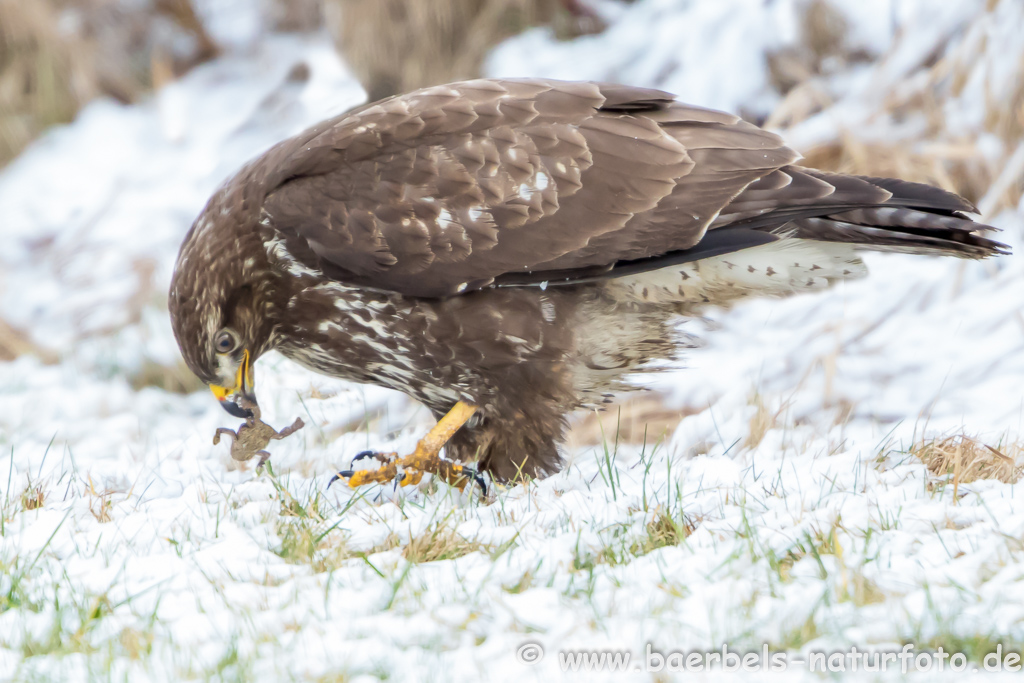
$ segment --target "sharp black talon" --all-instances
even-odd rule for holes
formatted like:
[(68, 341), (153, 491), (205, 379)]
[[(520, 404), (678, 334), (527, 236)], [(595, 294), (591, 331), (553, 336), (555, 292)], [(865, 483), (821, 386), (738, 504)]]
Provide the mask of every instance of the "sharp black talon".
[(483, 496), (487, 497), (487, 486), (482, 474), (473, 467), (463, 466), (463, 472), (471, 477), (481, 489)]
[(332, 477), (327, 486), (326, 489), (329, 489), (332, 484), (336, 481), (345, 478), (349, 478), (354, 475), (354, 470), (345, 470), (339, 472)]
[(365, 450), (356, 454), (352, 459), (350, 464), (354, 463), (360, 460), (372, 457), (376, 457), (377, 452), (372, 450)]

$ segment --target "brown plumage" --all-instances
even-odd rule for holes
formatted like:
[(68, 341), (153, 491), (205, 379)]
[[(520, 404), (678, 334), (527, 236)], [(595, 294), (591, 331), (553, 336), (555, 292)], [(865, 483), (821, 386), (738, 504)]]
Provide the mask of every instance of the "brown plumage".
[(669, 93), (620, 85), (532, 80), (477, 80), (425, 89), (358, 108), (284, 141), (242, 169), (215, 194), (185, 239), (171, 286), (170, 309), (176, 336), (187, 363), (206, 383), (251, 394), (250, 362), (272, 348), (320, 373), (397, 388), (427, 405), (439, 418), (461, 400), (477, 410), (447, 445), (449, 457), (478, 463), (498, 478), (557, 471), (565, 415), (577, 407), (601, 404), (628, 385), (623, 378), (687, 346), (673, 322), (707, 304), (723, 304), (753, 293), (781, 295), (820, 287), (866, 272), (855, 251), (863, 248), (980, 258), (1005, 251), (1003, 246), (980, 235), (987, 228), (964, 215), (975, 208), (955, 195), (922, 184), (824, 173), (792, 165), (799, 157), (777, 137), (731, 115), (677, 103)]

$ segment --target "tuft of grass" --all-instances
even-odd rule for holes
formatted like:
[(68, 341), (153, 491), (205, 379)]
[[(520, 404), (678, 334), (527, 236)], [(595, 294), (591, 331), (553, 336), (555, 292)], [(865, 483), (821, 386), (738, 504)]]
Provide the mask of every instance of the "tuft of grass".
[(155, 640), (155, 636), (152, 630), (143, 630), (131, 627), (125, 627), (119, 633), (117, 639), (121, 651), (132, 661), (142, 661), (152, 653), (152, 648)]
[(586, 572), (590, 575), (599, 564), (614, 567), (627, 565), (634, 560), (662, 547), (678, 545), (692, 534), (699, 521), (682, 514), (677, 520), (667, 509), (660, 506), (655, 508), (651, 517), (644, 526), (644, 533), (639, 536), (632, 534), (630, 525), (618, 524), (604, 529), (603, 536), (607, 537), (607, 543), (600, 548), (592, 549), (581, 544), (579, 537), (574, 550), (572, 566), (573, 572)]
[(220, 658), (213, 666), (211, 671), (206, 672), (208, 680), (229, 681), (237, 681), (241, 682), (254, 680), (252, 659), (244, 658), (240, 652), (238, 635), (234, 633)]
[(816, 624), (813, 611), (802, 624), (798, 626), (789, 629), (783, 632), (778, 642), (769, 644), (773, 649), (798, 650), (805, 645), (821, 636), (821, 632)]
[(503, 585), (503, 587), (506, 592), (513, 594), (519, 594), (533, 587), (539, 570), (543, 560), (538, 560), (537, 565), (534, 567), (525, 571), (515, 583)]
[[(803, 558), (811, 557), (817, 565), (820, 578), (829, 581), (832, 590), (823, 599), (829, 602), (834, 599), (837, 603), (849, 603), (857, 607), (885, 602), (887, 596), (877, 583), (865, 575), (862, 566), (847, 566), (842, 545), (839, 541), (838, 532), (842, 528), (837, 521), (830, 529), (809, 531), (780, 557), (770, 548), (763, 554), (772, 572), (784, 583), (792, 582), (792, 567)], [(810, 620), (784, 637), (784, 641), (792, 641), (801, 646), (808, 635), (812, 639), (817, 635), (817, 626)], [(832, 557), (835, 562), (835, 569), (829, 572), (822, 557)]]
[(422, 533), (411, 538), (408, 544), (402, 549), (402, 557), (411, 563), (419, 563), (453, 559), (459, 558), (474, 552), (492, 552), (492, 547), (476, 539), (467, 538), (458, 532), (449, 521), (450, 517), (431, 525)]
[(780, 417), (788, 406), (784, 404), (779, 410), (773, 413), (767, 408), (761, 395), (756, 392), (750, 399), (749, 403), (755, 407), (755, 411), (749, 420), (748, 434), (743, 444), (743, 448), (754, 449), (759, 445), (770, 430), (778, 426)]
[(113, 507), (113, 503), (110, 497), (116, 492), (110, 491), (97, 492), (90, 478), (88, 482), (88, 486), (85, 491), (89, 499), (89, 509), (94, 518), (100, 523), (109, 523), (112, 519), (111, 511)]
[(850, 602), (858, 607), (870, 604), (876, 604), (884, 602), (887, 596), (878, 584), (864, 575), (863, 571), (851, 571), (838, 597), (840, 602)]
[(336, 534), (330, 534), (337, 524), (323, 529), (324, 525), (311, 524), (306, 520), (300, 518), (291, 520), (283, 519), (277, 524), (277, 532), (281, 543), (274, 551), (277, 555), (294, 564), (308, 564), (317, 573), (333, 571), (351, 560), (361, 559), (367, 562), (369, 556), (397, 548), (401, 542), (397, 534), (391, 533), (381, 542), (366, 550), (358, 550), (351, 548), (343, 538)]
[(1013, 443), (994, 447), (963, 434), (916, 442), (909, 452), (922, 461), (931, 473), (940, 476), (950, 476), (953, 484), (955, 497), (958, 491), (959, 484), (972, 482), (981, 479), (996, 479), (1005, 483), (1017, 483), (1024, 469), (1016, 463), (1024, 452), (1024, 445)]
[(41, 483), (33, 484), (30, 483), (22, 493), (20, 497), (21, 507), (27, 511), (42, 508), (45, 502), (45, 492)]
[(351, 548), (338, 528), (345, 518), (345, 514), (362, 496), (355, 496), (340, 510), (334, 509), (313, 483), (301, 497), (293, 494), (274, 472), (272, 464), (267, 462), (266, 473), (275, 489), (278, 497), (279, 507), (276, 529), (281, 544), (272, 551), (286, 561), (297, 564), (309, 564), (315, 572), (329, 572), (354, 559), (360, 558), (369, 563), (368, 556), (398, 547), (401, 540), (392, 532), (380, 543), (365, 551)]
[(629, 546), (630, 553), (635, 557), (639, 557), (659, 548), (677, 545), (694, 532), (699, 521), (684, 515), (678, 520), (660, 507), (655, 510), (652, 518), (645, 526), (646, 535)]
[[(317, 541), (316, 527), (292, 520), (281, 520), (277, 526), (277, 531), (280, 541), (280, 546), (273, 551), (278, 555), (289, 562), (298, 564), (303, 563), (313, 565), (317, 571), (324, 571), (329, 563), (325, 560), (323, 551), (329, 550)], [(345, 553), (342, 548), (334, 547), (330, 549)]]

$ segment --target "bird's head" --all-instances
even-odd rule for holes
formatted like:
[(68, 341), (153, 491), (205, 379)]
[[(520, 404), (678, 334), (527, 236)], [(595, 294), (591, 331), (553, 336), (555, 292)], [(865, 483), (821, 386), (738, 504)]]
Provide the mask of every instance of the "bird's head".
[(273, 300), (275, 284), (257, 224), (234, 209), (229, 185), (212, 198), (187, 235), (179, 253), (169, 293), (169, 310), (174, 334), (187, 366), (207, 384), (226, 412), (239, 417), (251, 417), (255, 406), (253, 365), (260, 355), (271, 348), (276, 307)]

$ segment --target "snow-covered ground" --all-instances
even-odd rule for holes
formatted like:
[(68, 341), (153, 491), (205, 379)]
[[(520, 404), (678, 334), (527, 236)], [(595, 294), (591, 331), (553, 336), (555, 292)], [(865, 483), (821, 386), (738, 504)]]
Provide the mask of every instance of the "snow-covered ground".
[[(44, 365), (45, 351), (0, 366), (0, 680), (553, 680), (560, 675), (558, 652), (577, 649), (631, 650), (641, 664), (647, 643), (659, 651), (760, 651), (763, 644), (796, 660), (814, 652), (915, 647), (967, 653), (972, 671), (995, 646), (1020, 653), (1024, 637), (1024, 499), (1021, 486), (986, 478), (952, 487), (907, 452), (916, 440), (962, 432), (1014, 454), (1024, 422), (1024, 269), (1016, 256), (978, 264), (889, 254), (868, 256), (872, 277), (816, 295), (750, 302), (684, 325), (707, 342), (681, 365), (644, 378), (683, 419), (673, 431), (651, 433), (647, 445), (605, 443), (571, 448), (564, 473), (498, 492), (487, 503), (434, 484), (412, 491), (324, 489), (330, 475), (360, 449), (408, 449), (429, 424), (429, 415), (398, 394), (319, 377), (274, 356), (259, 361), (260, 395), (265, 419), (279, 428), (301, 415), (308, 427), (273, 446), (273, 473), (239, 469), (211, 438), (216, 426), (234, 425), (206, 392), (170, 394), (142, 378), (178, 362), (163, 300), (178, 244), (217, 183), (259, 150), (364, 97), (325, 39), (241, 36), (231, 51), (135, 107), (93, 103), (74, 124), (48, 134), (0, 175), (0, 317), (60, 359)], [(607, 33), (562, 44), (535, 30), (498, 48), (491, 72), (610, 79), (671, 88), (693, 102), (767, 115), (783, 100), (769, 85), (764, 54), (798, 40), (798, 2), (643, 0), (628, 6), (602, 2), (611, 25)], [(896, 82), (922, 88), (918, 75), (930, 54), (971, 63), (964, 83), (940, 105), (951, 122), (995, 159), (1016, 157), (983, 123), (1021, 73), (998, 70), (1024, 53), (1024, 10), (1018, 0), (941, 2), (833, 1), (848, 18), (850, 42), (871, 57), (818, 77), (831, 103), (786, 134), (797, 145), (812, 145), (849, 129), (897, 144), (922, 133), (916, 119), (889, 116), (879, 103)], [(981, 204), (1000, 211), (985, 217), (1018, 252), (1024, 247), (1024, 205), (1005, 209), (1004, 192), (1021, 178), (1019, 170)], [(677, 674), (636, 671), (579, 676), (580, 680), (667, 680)], [(736, 674), (754, 679), (814, 676), (795, 663), (788, 672)], [(308, 82), (288, 78), (299, 61), (311, 67)], [(545, 649), (540, 662), (523, 663), (533, 643)]]

